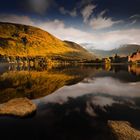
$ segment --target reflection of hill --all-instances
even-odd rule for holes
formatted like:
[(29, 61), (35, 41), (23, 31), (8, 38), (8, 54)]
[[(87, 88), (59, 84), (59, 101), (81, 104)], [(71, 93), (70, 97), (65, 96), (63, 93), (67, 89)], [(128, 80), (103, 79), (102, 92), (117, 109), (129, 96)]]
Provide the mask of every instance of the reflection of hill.
[(60, 70), (59, 69), (51, 71), (12, 71), (6, 72), (1, 75), (0, 76), (0, 103), (6, 102), (7, 101), (13, 98), (22, 97), (26, 97), (30, 99), (34, 99), (42, 97), (50, 94), (57, 90), (65, 85), (71, 85), (77, 83), (82, 80), (83, 80), (83, 78), (87, 76), (87, 74), (84, 69), (70, 68), (72, 69), (69, 68), (58, 71)]
[(53, 92), (59, 88), (71, 82), (78, 77), (66, 75), (64, 74), (51, 74), (47, 72), (39, 72), (31, 71), (33, 72), (21, 71), (20, 72), (14, 71), (16, 72), (11, 72), (5, 73), (1, 76), (0, 81), (0, 88), (1, 92), (0, 99), (1, 102), (4, 102), (10, 99), (10, 98), (21, 97), (27, 97), (31, 99), (33, 99), (41, 97), (49, 94)]

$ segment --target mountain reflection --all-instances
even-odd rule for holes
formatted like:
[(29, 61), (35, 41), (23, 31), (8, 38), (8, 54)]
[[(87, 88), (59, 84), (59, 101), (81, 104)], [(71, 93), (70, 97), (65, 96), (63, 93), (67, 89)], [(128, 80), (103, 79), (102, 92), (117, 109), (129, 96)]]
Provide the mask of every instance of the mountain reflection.
[(0, 75), (0, 103), (1, 103), (5, 102), (13, 98), (26, 97), (30, 99), (34, 99), (42, 97), (48, 95), (52, 93), (61, 87), (62, 87), (65, 85), (71, 85), (76, 83), (80, 81), (85, 77), (87, 76), (87, 73), (83, 72), (86, 70), (83, 68), (81, 68), (77, 69), (76, 67), (72, 67), (68, 68), (59, 67), (49, 70), (50, 69), (39, 68), (36, 70), (33, 68), (27, 68), (26, 66), (26, 69), (20, 68), (19, 70), (19, 66), (11, 66), (7, 68), (9, 69), (8, 70)]

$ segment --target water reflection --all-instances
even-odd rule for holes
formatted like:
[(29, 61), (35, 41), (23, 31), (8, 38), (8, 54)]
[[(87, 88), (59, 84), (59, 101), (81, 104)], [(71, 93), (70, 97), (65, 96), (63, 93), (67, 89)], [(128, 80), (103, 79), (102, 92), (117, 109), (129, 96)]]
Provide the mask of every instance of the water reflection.
[(86, 140), (84, 139), (93, 140), (102, 140), (106, 139), (111, 140), (117, 140), (117, 137), (112, 134), (112, 131), (108, 125), (108, 120), (118, 120), (129, 121), (135, 129), (140, 129), (140, 120), (139, 122), (140, 114), (140, 65), (121, 65), (103, 66), (99, 65), (93, 66), (60, 66), (52, 68), (40, 68), (31, 67), (25, 68), (21, 67), (20, 69), (16, 66), (12, 66), (4, 68), (0, 76), (0, 102), (2, 103), (16, 97), (27, 97), (37, 104), (38, 107), (36, 115), (31, 118), (21, 119), (6, 117), (0, 117), (0, 129), (2, 134), (6, 132), (15, 138), (19, 138), (19, 134), (25, 139), (27, 139), (27, 134), (29, 139), (47, 139), (70, 140)]
[[(99, 65), (93, 66), (58, 66), (50, 69), (49, 67), (41, 67), (35, 66), (31, 67), (22, 65), (13, 65), (1, 64), (0, 67), (1, 71), (0, 78), (0, 103), (6, 102), (7, 101), (13, 98), (22, 97), (26, 97), (30, 99), (36, 99), (50, 94), (62, 87), (66, 85), (72, 85), (77, 83), (83, 80), (83, 82), (88, 82), (92, 80), (93, 78), (106, 77), (111, 77), (122, 81), (123, 82), (135, 82), (140, 81), (140, 66), (134, 65), (117, 65), (109, 66), (103, 66)], [(101, 86), (104, 80), (103, 78), (99, 83)], [(87, 84), (85, 90), (88, 90), (88, 86)]]
[[(139, 120), (140, 114), (140, 91), (139, 93), (140, 86), (140, 82), (134, 83), (123, 83), (118, 80), (116, 80), (113, 78), (95, 78), (97, 79), (90, 80), (88, 83), (82, 82), (79, 83), (70, 87), (66, 86), (56, 91), (52, 96), (48, 96), (48, 98), (44, 98), (40, 100), (35, 100), (39, 107), (41, 108), (51, 103), (52, 104), (58, 104), (63, 106), (64, 105), (69, 104), (70, 100), (74, 102), (70, 105), (72, 106), (76, 106), (72, 109), (76, 110), (83, 111), (89, 115), (90, 116), (106, 120), (123, 120), (128, 121), (136, 125), (140, 128), (140, 124)], [(81, 104), (84, 104), (84, 110), (82, 107), (81, 109)], [(72, 112), (68, 108), (68, 112)]]
[[(57, 90), (65, 85), (71, 85), (76, 83), (80, 81), (85, 77), (88, 75), (83, 71), (86, 69), (82, 68), (78, 69), (78, 70), (74, 67), (69, 68), (65, 69), (57, 68), (52, 70), (48, 70), (40, 69), (40, 68), (36, 70), (33, 68), (28, 69), (30, 70), (23, 69), (25, 70), (20, 69), (19, 71), (18, 67), (13, 66), (9, 66), (11, 67), (7, 69), (9, 70), (5, 72), (0, 75), (0, 103), (6, 102), (7, 101), (13, 98), (26, 97), (30, 99), (34, 99), (42, 97), (50, 94)], [(73, 70), (73, 74), (72, 72)]]

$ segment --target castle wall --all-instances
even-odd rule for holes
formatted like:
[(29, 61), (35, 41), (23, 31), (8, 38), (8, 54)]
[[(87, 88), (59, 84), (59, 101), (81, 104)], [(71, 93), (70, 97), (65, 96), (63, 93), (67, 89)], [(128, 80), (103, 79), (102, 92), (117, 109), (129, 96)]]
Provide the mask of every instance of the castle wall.
[(130, 56), (128, 60), (132, 62), (139, 61), (140, 59), (140, 52), (138, 52), (134, 55)]

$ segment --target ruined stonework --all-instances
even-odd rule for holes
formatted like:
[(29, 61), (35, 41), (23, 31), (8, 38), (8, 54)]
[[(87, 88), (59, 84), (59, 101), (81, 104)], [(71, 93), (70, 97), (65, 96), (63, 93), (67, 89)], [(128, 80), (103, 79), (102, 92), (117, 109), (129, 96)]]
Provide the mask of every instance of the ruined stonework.
[(140, 61), (140, 51), (138, 49), (138, 51), (129, 56), (128, 59), (129, 62), (135, 62)]

